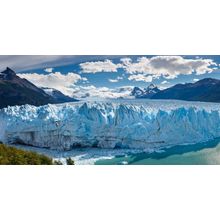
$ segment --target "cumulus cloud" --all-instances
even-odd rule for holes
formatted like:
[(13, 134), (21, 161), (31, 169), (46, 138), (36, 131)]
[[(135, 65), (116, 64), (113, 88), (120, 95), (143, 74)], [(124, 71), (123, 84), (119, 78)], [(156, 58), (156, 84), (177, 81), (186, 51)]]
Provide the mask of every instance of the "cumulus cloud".
[(133, 88), (132, 86), (128, 86), (120, 87), (112, 89), (105, 87), (96, 87), (93, 85), (89, 85), (91, 86), (80, 86), (76, 87), (73, 93), (73, 96), (79, 99), (86, 98), (130, 98), (130, 95)]
[(53, 68), (47, 68), (43, 70), (48, 73), (52, 73), (53, 72)]
[[(162, 76), (167, 79), (173, 79), (177, 77), (181, 74), (185, 75), (189, 75), (193, 73), (197, 75), (206, 74), (204, 73), (209, 73), (216, 69), (218, 65), (211, 59), (205, 59), (198, 57), (194, 59), (185, 58), (181, 56), (154, 56), (150, 58), (144, 57), (139, 57), (135, 62), (130, 58), (121, 58), (119, 63), (114, 63), (110, 60), (91, 62), (81, 63), (80, 65), (82, 72), (87, 73), (110, 72), (117, 72), (118, 68), (122, 68), (128, 73), (136, 76), (129, 76), (129, 80), (133, 80), (140, 81), (150, 82), (154, 79)], [(117, 79), (110, 79), (109, 82), (117, 82)]]
[(126, 72), (131, 74), (138, 73), (149, 73), (150, 71), (149, 63), (149, 59), (145, 57), (142, 57), (137, 59), (137, 62), (132, 62), (132, 59), (130, 58), (122, 58), (121, 61), (123, 65), (123, 67), (126, 71)]
[(148, 82), (152, 82), (153, 78), (151, 75), (146, 76), (141, 74), (136, 74), (138, 75), (130, 75), (128, 78), (128, 80), (141, 81)]
[[(45, 87), (57, 89), (67, 95), (81, 99), (84, 98), (116, 98), (129, 97), (132, 87), (121, 87), (113, 89), (112, 89), (105, 87), (97, 87), (93, 85), (87, 85), (89, 86), (76, 84), (78, 81), (87, 82), (87, 78), (83, 77), (82, 78), (79, 74), (73, 73), (71, 72), (66, 75), (59, 73), (61, 72), (56, 72), (54, 73), (45, 74), (31, 73), (27, 73), (19, 74), (18, 73), (19, 77), (24, 78), (30, 81), (34, 84), (39, 87)], [(122, 78), (118, 76), (119, 80)]]
[(81, 68), (83, 73), (89, 73), (106, 72), (117, 72), (117, 69), (121, 67), (121, 64), (115, 64), (110, 60), (107, 59), (104, 61), (89, 62), (81, 63), (80, 66)]
[[(53, 73), (46, 74), (30, 73), (25, 73), (19, 74), (18, 73), (19, 77), (24, 78), (28, 80), (34, 84), (39, 87), (44, 87), (53, 88), (58, 90), (69, 96), (79, 98), (122, 98), (129, 97), (129, 95), (132, 89), (133, 88), (128, 86), (126, 87), (121, 87), (113, 89), (112, 89), (105, 87), (97, 87), (93, 85), (81, 85), (77, 84), (78, 81), (87, 82), (87, 78), (83, 77), (82, 77), (78, 74), (70, 72), (69, 73), (65, 75), (60, 73), (61, 72), (57, 72)], [(117, 77), (119, 81), (123, 77)]]
[(44, 87), (53, 88), (59, 90), (65, 94), (71, 96), (73, 91), (73, 86), (80, 80), (84, 81), (88, 80), (84, 77), (82, 77), (78, 74), (70, 72), (69, 73), (65, 75), (60, 73), (61, 72), (56, 72), (54, 73), (45, 74), (31, 73), (27, 73), (19, 74), (18, 73), (19, 77), (24, 78), (31, 82), (37, 86), (40, 87)]
[(137, 62), (131, 62), (133, 61), (129, 58), (125, 58), (121, 59), (121, 61), (123, 65), (123, 67), (128, 73), (133, 74), (139, 73), (152, 75), (153, 78), (157, 78), (161, 76), (162, 76), (168, 79), (172, 79), (177, 77), (178, 75), (182, 74), (189, 75), (195, 72), (198, 75), (209, 73), (213, 71), (213, 68), (210, 66), (215, 66), (217, 65), (213, 60), (209, 59), (204, 59), (200, 58), (194, 59), (186, 59), (180, 56), (155, 56), (150, 58), (142, 57), (137, 59)]

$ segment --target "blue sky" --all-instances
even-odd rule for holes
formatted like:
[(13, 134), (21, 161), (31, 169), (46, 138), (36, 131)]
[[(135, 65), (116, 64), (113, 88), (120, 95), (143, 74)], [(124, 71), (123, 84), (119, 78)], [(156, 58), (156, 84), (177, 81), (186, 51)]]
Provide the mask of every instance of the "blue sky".
[[(89, 88), (101, 88), (106, 87), (110, 89), (114, 89), (127, 86), (133, 86), (146, 87), (150, 84), (153, 83), (162, 88), (168, 87), (178, 83), (194, 82), (197, 80), (209, 77), (220, 79), (220, 56), (205, 56), (195, 55), (185, 56), (177, 55), (173, 56), (145, 55), (122, 55), (110, 56), (106, 55), (82, 56), (65, 56), (61, 55), (49, 56), (0, 56), (0, 68), (1, 70), (8, 66), (16, 71), (23, 77), (42, 87), (52, 87), (61, 90), (67, 94), (73, 93), (74, 89), (83, 90), (84, 87)], [(47, 76), (46, 78), (42, 76)]]

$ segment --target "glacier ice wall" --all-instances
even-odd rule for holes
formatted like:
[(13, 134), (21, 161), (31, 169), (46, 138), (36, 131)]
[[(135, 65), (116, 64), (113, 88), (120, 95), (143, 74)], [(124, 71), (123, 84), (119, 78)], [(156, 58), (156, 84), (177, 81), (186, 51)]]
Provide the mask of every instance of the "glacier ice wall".
[(220, 136), (220, 118), (219, 114), (220, 106), (219, 104), (189, 102), (177, 102), (149, 101), (140, 103), (100, 102), (74, 103), (36, 107), (28, 105), (8, 107), (0, 110), (0, 140), (5, 143), (10, 143), (23, 144), (60, 150), (67, 150), (74, 147), (84, 146), (106, 148), (138, 148), (153, 149), (180, 144), (191, 143), (195, 143), (209, 140)]

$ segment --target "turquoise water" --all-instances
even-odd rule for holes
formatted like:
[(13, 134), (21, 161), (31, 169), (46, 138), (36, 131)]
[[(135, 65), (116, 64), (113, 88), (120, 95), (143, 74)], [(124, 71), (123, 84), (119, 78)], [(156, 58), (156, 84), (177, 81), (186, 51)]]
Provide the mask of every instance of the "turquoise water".
[(131, 164), (136, 165), (134, 164), (141, 165), (215, 165), (220, 164), (220, 139), (215, 139), (215, 140), (204, 143), (197, 144), (187, 145), (176, 146), (168, 149), (163, 149), (162, 152), (152, 153), (148, 153), (130, 154), (122, 156), (117, 156), (112, 159), (99, 160), (94, 164), (101, 165), (106, 165)]
[(41, 148), (38, 148), (30, 146), (17, 146), (15, 147), (27, 150), (44, 154), (53, 158), (65, 161), (67, 157), (71, 157), (77, 164), (86, 164), (109, 165), (120, 165), (124, 164), (143, 165), (220, 165), (220, 138), (217, 139), (204, 143), (176, 146), (165, 149), (163, 149), (159, 152), (151, 153), (140, 153), (140, 151), (132, 152), (128, 149), (113, 149), (87, 148), (81, 148), (63, 152)]

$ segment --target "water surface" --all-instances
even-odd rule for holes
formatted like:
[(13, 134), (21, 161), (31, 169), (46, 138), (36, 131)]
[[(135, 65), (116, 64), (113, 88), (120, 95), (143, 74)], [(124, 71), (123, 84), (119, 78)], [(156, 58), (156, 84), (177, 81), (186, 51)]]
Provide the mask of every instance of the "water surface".
[(220, 139), (215, 139), (215, 140), (204, 143), (177, 146), (162, 150), (161, 152), (149, 153), (128, 154), (123, 156), (117, 156), (112, 159), (100, 160), (94, 164), (101, 165), (125, 164), (154, 165), (215, 165), (220, 164)]
[(203, 143), (195, 144), (181, 145), (159, 150), (159, 152), (150, 153), (148, 152), (144, 152), (139, 149), (111, 149), (89, 148), (76, 148), (69, 151), (60, 151), (34, 147), (30, 146), (26, 146), (16, 145), (17, 148), (28, 150), (46, 155), (55, 159), (60, 160), (65, 164), (66, 158), (70, 157), (74, 160), (76, 164), (86, 164), (109, 165), (119, 165), (123, 164), (144, 165), (215, 165), (220, 164), (220, 138), (214, 140)]

